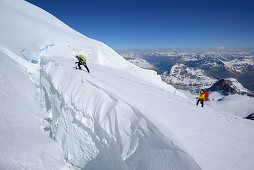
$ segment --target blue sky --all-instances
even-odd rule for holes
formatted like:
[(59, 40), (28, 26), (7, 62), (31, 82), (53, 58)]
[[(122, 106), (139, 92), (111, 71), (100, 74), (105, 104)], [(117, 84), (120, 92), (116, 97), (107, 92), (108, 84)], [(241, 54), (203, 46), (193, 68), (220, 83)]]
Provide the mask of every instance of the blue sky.
[(238, 0), (223, 0), (219, 1), (215, 0), (211, 1), (205, 0), (191, 0), (187, 1), (177, 0), (131, 0), (127, 1), (117, 0), (72, 0), (26, 0), (29, 2), (49, 12), (71, 27), (83, 34), (89, 37), (103, 42), (115, 49), (148, 48), (195, 48), (223, 46), (234, 47), (254, 47), (254, 1)]

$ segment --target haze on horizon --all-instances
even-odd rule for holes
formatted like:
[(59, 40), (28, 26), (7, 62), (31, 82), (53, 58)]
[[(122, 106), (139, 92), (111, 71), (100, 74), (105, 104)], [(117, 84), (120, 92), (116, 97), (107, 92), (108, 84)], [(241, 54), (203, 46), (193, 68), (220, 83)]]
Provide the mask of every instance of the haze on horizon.
[(42, 1), (28, 0), (27, 1), (47, 11), (58, 18), (65, 23), (79, 32), (91, 38), (101, 41), (115, 49), (129, 49), (152, 48), (213, 48), (218, 46), (250, 48), (254, 48), (254, 1), (246, 0), (239, 1), (233, 0), (227, 0), (221, 1), (217, 0), (211, 1), (192, 0), (188, 1), (161, 0), (119, 1), (114, 0), (104, 1), (100, 0), (94, 1), (89, 1), (75, 0), (77, 1), (57, 0), (52, 1), (46, 0)]

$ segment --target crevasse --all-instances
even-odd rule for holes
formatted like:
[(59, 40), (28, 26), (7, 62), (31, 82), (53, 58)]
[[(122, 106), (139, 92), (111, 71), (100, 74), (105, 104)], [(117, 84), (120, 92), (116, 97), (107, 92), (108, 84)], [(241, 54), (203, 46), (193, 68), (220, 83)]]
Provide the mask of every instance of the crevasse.
[[(74, 70), (68, 68), (61, 64), (49, 59), (41, 59), (40, 81), (41, 97), (41, 105), (47, 113), (45, 117), (45, 129), (49, 134), (63, 149), (65, 160), (74, 167), (78, 169), (108, 169), (112, 170), (127, 169), (176, 169), (180, 170), (193, 169), (200, 169), (195, 162), (189, 155), (171, 141), (162, 135), (142, 114), (139, 110), (90, 81), (85, 79), (81, 74), (76, 74)], [(71, 80), (64, 78), (68, 76), (72, 76)]]

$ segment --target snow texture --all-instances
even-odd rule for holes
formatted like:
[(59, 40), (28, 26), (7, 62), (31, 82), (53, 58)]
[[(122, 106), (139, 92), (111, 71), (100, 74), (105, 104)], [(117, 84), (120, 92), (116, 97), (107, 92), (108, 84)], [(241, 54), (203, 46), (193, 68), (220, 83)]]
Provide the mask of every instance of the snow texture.
[[(219, 102), (218, 100), (213, 100), (209, 102), (211, 106), (212, 107), (217, 110), (220, 111), (226, 112), (227, 113), (231, 113), (232, 115), (236, 115), (243, 118), (246, 118), (249, 114), (254, 113), (253, 102), (254, 104), (254, 98), (244, 95), (240, 95), (234, 94), (236, 95), (223, 96), (219, 98)], [(214, 98), (215, 94), (214, 93), (210, 96), (213, 98)]]
[(55, 143), (54, 141), (47, 137), (43, 130), (43, 126), (42, 122), (44, 113), (36, 100), (37, 91), (34, 83), (30, 80), (29, 76), (22, 71), (12, 59), (0, 52), (0, 129), (0, 169), (68, 169), (64, 160), (63, 153), (60, 146)]
[[(0, 111), (0, 165), (1, 169), (105, 169), (116, 170), (121, 169), (154, 170), (197, 170), (201, 169), (212, 170), (216, 169), (235, 170), (243, 169), (251, 170), (254, 166), (252, 145), (254, 141), (254, 125), (243, 119), (236, 119), (228, 114), (219, 112), (209, 106), (203, 108), (197, 107), (193, 101), (188, 99), (174, 88), (162, 81), (154, 71), (146, 71), (128, 62), (103, 43), (88, 38), (76, 32), (54, 17), (41, 9), (21, 0), (0, 0), (0, 7), (0, 62), (0, 100), (1, 104)], [(83, 54), (87, 59), (91, 73), (73, 68), (76, 54)]]

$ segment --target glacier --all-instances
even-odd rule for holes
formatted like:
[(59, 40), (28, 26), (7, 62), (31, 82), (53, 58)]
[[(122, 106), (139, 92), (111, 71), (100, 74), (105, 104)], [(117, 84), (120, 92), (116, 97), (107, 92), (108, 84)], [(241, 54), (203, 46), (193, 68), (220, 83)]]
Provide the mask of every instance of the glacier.
[[(249, 170), (253, 168), (254, 162), (251, 158), (254, 154), (252, 150), (254, 126), (250, 121), (237, 118), (225, 113), (221, 113), (212, 107), (201, 108), (171, 86), (162, 81), (155, 71), (149, 71), (139, 68), (125, 60), (108, 46), (100, 42), (89, 38), (75, 31), (45, 11), (25, 1), (19, 0), (0, 0), (0, 7), (0, 99), (0, 130), (0, 169), (109, 169), (114, 170), (123, 169), (152, 170), (162, 169), (173, 170), (224, 169), (233, 170), (244, 169)], [(73, 68), (76, 54), (84, 54), (91, 74)]]

